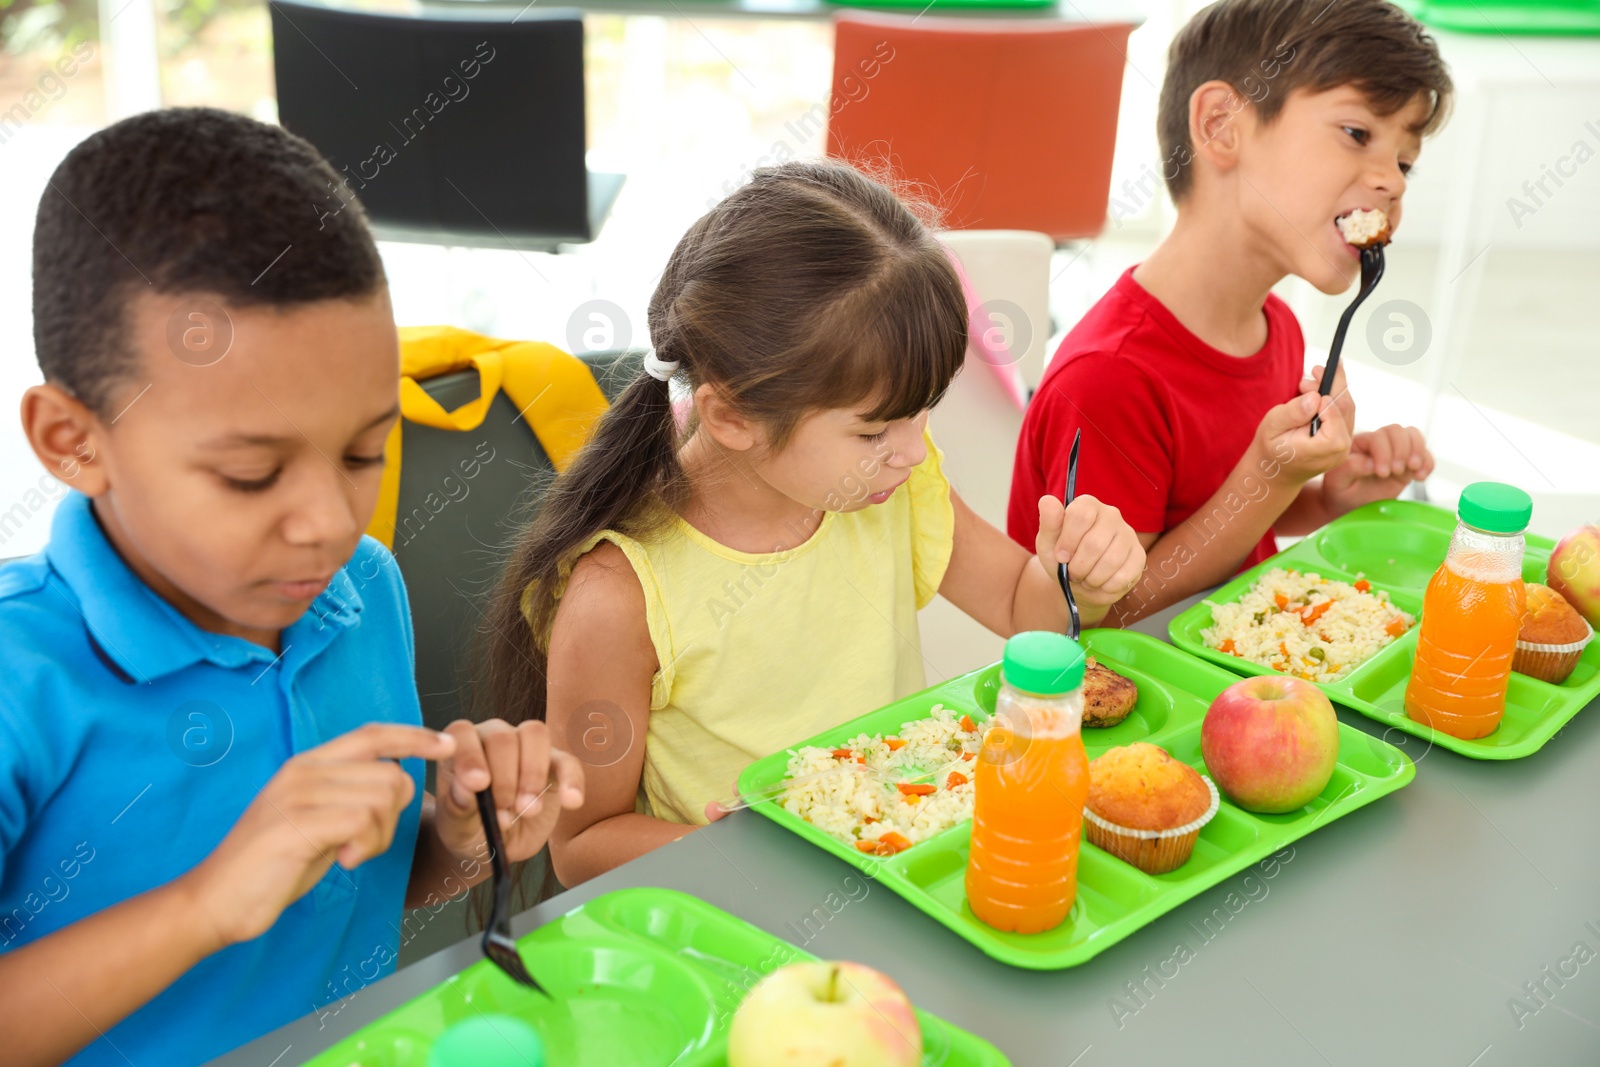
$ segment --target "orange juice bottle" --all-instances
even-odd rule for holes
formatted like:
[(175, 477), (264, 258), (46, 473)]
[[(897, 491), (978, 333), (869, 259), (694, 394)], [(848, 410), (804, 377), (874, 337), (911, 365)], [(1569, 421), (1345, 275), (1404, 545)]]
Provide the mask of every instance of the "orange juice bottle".
[(1495, 731), (1502, 717), (1517, 637), (1526, 605), (1522, 571), (1525, 530), (1532, 513), (1532, 499), (1522, 490), (1496, 482), (1476, 482), (1464, 489), (1458, 505), (1458, 524), (1445, 560), (1428, 585), (1423, 604), (1415, 663), (1403, 699), (1409, 718), (1461, 739), (1481, 738)]
[(1089, 789), (1088, 760), (1080, 735), (1083, 707), (1084, 654), (1076, 641), (1056, 633), (1029, 632), (1013, 636), (1006, 644), (995, 717), (986, 732), (975, 770), (975, 807), (965, 881), (968, 904), (976, 917), (997, 930), (1030, 934), (1055, 928), (1066, 918), (1076, 897), (1076, 872), (1083, 812)]

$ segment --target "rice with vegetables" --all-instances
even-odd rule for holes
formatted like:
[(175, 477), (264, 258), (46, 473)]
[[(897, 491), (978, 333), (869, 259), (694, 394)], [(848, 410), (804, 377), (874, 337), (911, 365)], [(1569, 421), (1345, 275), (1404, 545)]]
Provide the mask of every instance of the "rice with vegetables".
[[(904, 724), (898, 733), (887, 736), (860, 734), (834, 749), (806, 746), (792, 752), (786, 769), (790, 783), (779, 803), (787, 810), (861, 852), (889, 856), (972, 818), (975, 757), (981, 741), (980, 723), (936, 704), (927, 718)], [(859, 773), (863, 767), (881, 774)]]
[(1238, 602), (1223, 604), (1205, 601), (1211, 607), (1213, 624), (1201, 632), (1206, 646), (1312, 682), (1330, 682), (1339, 679), (1411, 628), (1415, 619), (1392, 604), (1386, 592), (1373, 590), (1364, 577), (1349, 583), (1312, 574), (1277, 568), (1265, 572)]

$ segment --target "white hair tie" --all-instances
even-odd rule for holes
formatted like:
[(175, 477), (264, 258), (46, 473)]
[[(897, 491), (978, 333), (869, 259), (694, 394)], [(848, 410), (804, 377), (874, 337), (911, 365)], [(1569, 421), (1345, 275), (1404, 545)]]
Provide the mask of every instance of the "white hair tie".
[(680, 361), (664, 361), (658, 357), (654, 348), (650, 348), (646, 352), (643, 359), (643, 367), (648, 374), (659, 381), (666, 382), (679, 370)]

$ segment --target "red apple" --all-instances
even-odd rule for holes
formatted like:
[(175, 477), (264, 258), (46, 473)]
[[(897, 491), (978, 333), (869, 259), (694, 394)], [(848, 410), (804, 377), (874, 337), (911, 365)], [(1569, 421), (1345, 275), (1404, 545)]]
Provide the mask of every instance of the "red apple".
[(917, 1067), (923, 1054), (919, 1023), (908, 999), (893, 980), (871, 968), (854, 962), (795, 962), (772, 972), (760, 981), (736, 1011), (729, 1034), (728, 1067)]
[(1547, 584), (1569, 602), (1593, 627), (1600, 629), (1600, 526), (1586, 525), (1571, 531), (1556, 546), (1550, 556), (1547, 568)]
[(1314, 684), (1297, 678), (1267, 675), (1247, 678), (1228, 687), (1214, 699), (1205, 716), (1201, 733), (1201, 748), (1206, 767), (1219, 789), (1241, 808), (1260, 813), (1280, 813), (1298, 810), (1322, 792), (1333, 774), (1339, 747), (1338, 723), (1330, 701)]

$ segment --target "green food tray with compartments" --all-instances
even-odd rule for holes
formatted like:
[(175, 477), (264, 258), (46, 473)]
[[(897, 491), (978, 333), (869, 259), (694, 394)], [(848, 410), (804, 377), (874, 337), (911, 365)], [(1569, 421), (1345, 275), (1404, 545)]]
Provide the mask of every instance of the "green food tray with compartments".
[(1397, 0), (1398, 5), (1424, 24), (1459, 32), (1492, 34), (1500, 36), (1511, 34), (1564, 36), (1600, 34), (1600, 0)]
[[(1054, 930), (1028, 935), (996, 931), (975, 917), (965, 899), (964, 884), (971, 819), (888, 858), (864, 854), (765, 798), (752, 807), (822, 849), (844, 859), (992, 957), (1019, 968), (1054, 970), (1080, 965), (1171, 909), (1329, 822), (1408, 784), (1416, 774), (1412, 761), (1395, 746), (1341, 723), (1337, 767), (1322, 794), (1298, 811), (1273, 815), (1248, 813), (1224, 798), (1215, 817), (1203, 828), (1189, 862), (1167, 874), (1151, 876), (1083, 839), (1080, 846), (1077, 899), (1067, 919)], [(1200, 747), (1200, 728), (1211, 699), (1239, 678), (1150, 636), (1128, 630), (1085, 630), (1081, 643), (1099, 662), (1138, 684), (1137, 706), (1115, 727), (1082, 730), (1090, 759), (1112, 747), (1144, 740), (1161, 746), (1174, 757), (1205, 773)], [(830, 749), (861, 733), (891, 735), (908, 722), (927, 717), (936, 703), (981, 721), (993, 715), (999, 684), (999, 665), (991, 665), (908, 697), (803, 742)], [(786, 776), (788, 752), (778, 752), (749, 766), (738, 781), (742, 794), (770, 793)]]
[[(543, 1038), (548, 1067), (725, 1067), (728, 1029), (737, 1006), (762, 976), (787, 963), (816, 958), (690, 895), (658, 888), (630, 888), (600, 896), (517, 940), (519, 951), (531, 974), (552, 994), (549, 999), (513, 982), (487, 960), (479, 961), (308, 1061), (311, 1067), (425, 1067), (433, 1043), (451, 1025), (484, 1014), (511, 1015), (533, 1026)], [(924, 1039), (923, 1067), (1008, 1067), (1010, 1061), (989, 1043), (920, 1010), (917, 1014)]]
[[(1415, 736), (1427, 744), (1406, 748), (1417, 759), (1434, 745), (1477, 759), (1516, 759), (1535, 753), (1600, 692), (1600, 641), (1590, 642), (1570, 677), (1559, 686), (1517, 673), (1511, 675), (1504, 716), (1498, 728), (1484, 739), (1463, 740), (1433, 729), (1406, 716), (1402, 700), (1415, 656), (1419, 626), (1415, 626), (1337, 681), (1318, 684), (1333, 701), (1386, 725), (1385, 739), (1408, 743), (1396, 731)], [(1457, 521), (1452, 511), (1408, 501), (1383, 501), (1358, 508), (1218, 588), (1205, 599), (1219, 604), (1239, 600), (1265, 571), (1280, 567), (1350, 582), (1363, 575), (1375, 590), (1384, 590), (1398, 608), (1419, 618), (1426, 586), (1445, 558)], [(1172, 641), (1187, 652), (1242, 674), (1278, 674), (1268, 667), (1207, 647), (1201, 634), (1212, 622), (1211, 607), (1203, 601), (1176, 616), (1168, 626)], [(1523, 573), (1525, 581), (1544, 583), (1553, 541), (1528, 534)]]

